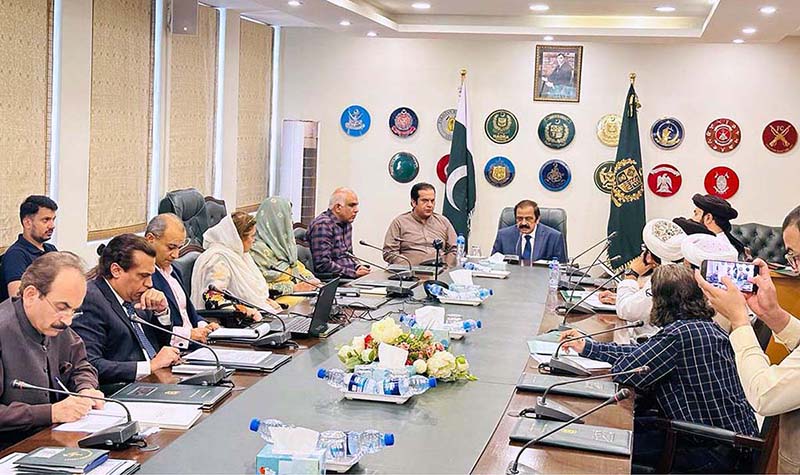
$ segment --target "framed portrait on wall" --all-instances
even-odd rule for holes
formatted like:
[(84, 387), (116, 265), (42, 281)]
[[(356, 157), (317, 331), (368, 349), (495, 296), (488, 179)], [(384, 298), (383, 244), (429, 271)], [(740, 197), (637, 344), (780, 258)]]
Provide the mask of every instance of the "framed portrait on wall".
[(534, 91), (533, 97), (535, 101), (570, 102), (580, 102), (580, 94), (582, 59), (583, 46), (578, 46), (537, 45), (535, 53)]

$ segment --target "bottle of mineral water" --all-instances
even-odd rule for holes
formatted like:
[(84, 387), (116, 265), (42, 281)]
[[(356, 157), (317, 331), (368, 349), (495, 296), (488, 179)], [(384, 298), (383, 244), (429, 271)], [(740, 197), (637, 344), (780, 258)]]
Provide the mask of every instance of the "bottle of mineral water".
[(361, 432), (347, 432), (347, 440), (348, 452), (352, 455), (361, 455), (379, 452), (383, 449), (394, 445), (394, 433), (384, 433), (374, 430), (366, 430)]
[(456, 240), (457, 254), (457, 260), (459, 266), (463, 266), (466, 261), (466, 241), (463, 235), (458, 235)]
[(329, 369), (320, 368), (317, 373), (317, 377), (324, 380), (332, 387), (353, 392), (372, 394), (411, 396), (420, 394), (436, 386), (436, 379), (417, 375), (412, 377), (404, 376), (399, 376), (381, 381), (377, 381), (371, 378), (355, 374), (351, 374), (337, 368)]
[(557, 258), (553, 257), (549, 264), (549, 272), (548, 293), (546, 303), (546, 311), (550, 313), (554, 313), (558, 302), (558, 289), (560, 282), (560, 265)]
[(267, 443), (273, 443), (270, 428), (275, 427), (285, 427), (290, 428), (295, 426), (287, 424), (275, 419), (263, 419), (253, 418), (250, 423), (249, 427), (251, 431), (258, 433)]

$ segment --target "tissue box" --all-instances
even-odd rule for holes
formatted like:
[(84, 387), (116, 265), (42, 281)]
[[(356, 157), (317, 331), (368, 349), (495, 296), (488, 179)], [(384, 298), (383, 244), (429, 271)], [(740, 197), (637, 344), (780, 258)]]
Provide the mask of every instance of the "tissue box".
[(311, 453), (304, 455), (273, 453), (271, 444), (267, 444), (257, 455), (256, 460), (256, 474), (261, 475), (302, 474), (317, 474), (321, 475), (325, 473), (325, 456), (327, 452), (325, 449), (317, 449)]

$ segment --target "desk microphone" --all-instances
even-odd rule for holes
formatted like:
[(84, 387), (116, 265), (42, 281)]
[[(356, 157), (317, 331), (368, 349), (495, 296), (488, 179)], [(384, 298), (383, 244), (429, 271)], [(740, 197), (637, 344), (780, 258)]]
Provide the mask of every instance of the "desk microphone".
[(589, 271), (596, 266), (604, 264), (609, 267), (614, 267), (613, 263), (622, 259), (619, 254), (608, 259), (596, 262), (587, 266), (570, 268), (568, 272), (566, 272), (566, 280), (559, 280), (559, 287), (567, 290), (571, 290), (573, 294), (570, 294), (570, 301), (574, 292), (578, 290), (584, 290), (584, 288), (580, 286), (578, 282), (573, 282), (573, 278), (578, 277), (578, 281), (581, 282), (587, 277), (589, 277)]
[[(505, 473), (508, 475), (516, 475), (520, 473), (520, 465), (519, 461), (523, 452), (527, 449), (538, 443), (542, 440), (551, 435), (607, 406), (615, 404), (630, 397), (632, 392), (629, 389), (623, 388), (610, 398), (597, 406), (565, 422), (557, 427), (538, 437), (529, 441), (522, 446), (516, 457), (509, 465)], [(526, 467), (526, 473), (530, 468)], [(530, 470), (531, 474), (536, 472)]]
[[(403, 280), (410, 280), (402, 277), (398, 277), (399, 281), (399, 287), (387, 287), (387, 297), (394, 298), (406, 298), (413, 297), (413, 291), (410, 289), (403, 289)], [(405, 260), (408, 266), (407, 274), (412, 276), (412, 280), (416, 280), (413, 275), (413, 269), (410, 260), (398, 253), (391, 251), (383, 251), (383, 249), (372, 245), (360, 239), (359, 243), (363, 246), (378, 250), (382, 252), (386, 252), (390, 254)]]
[(219, 293), (232, 302), (252, 308), (263, 314), (268, 314), (273, 316), (278, 319), (282, 327), (280, 332), (272, 332), (258, 340), (258, 347), (282, 348), (288, 344), (292, 346), (291, 337), (291, 333), (286, 330), (285, 321), (276, 313), (270, 312), (258, 306), (248, 302), (230, 293), (229, 291), (217, 288), (214, 284), (209, 284), (208, 289), (210, 291)]
[(321, 289), (322, 285), (313, 282), (301, 276), (288, 272), (282, 270), (273, 265), (268, 267), (269, 270), (285, 275), (289, 276), (292, 280), (296, 282), (298, 280), (313, 286), (317, 289)]
[(78, 441), (78, 446), (82, 448), (89, 448), (93, 447), (102, 448), (123, 449), (130, 445), (131, 442), (137, 442), (142, 439), (135, 438), (139, 432), (139, 427), (138, 422), (132, 420), (131, 414), (128, 408), (121, 401), (114, 399), (96, 396), (92, 396), (68, 391), (42, 387), (33, 385), (15, 378), (10, 385), (14, 388), (24, 390), (32, 390), (102, 401), (114, 403), (119, 405), (126, 411), (127, 421), (96, 432)]
[(359, 257), (350, 252), (345, 252), (344, 254), (349, 257), (356, 260), (367, 264), (389, 273), (394, 274), (388, 278), (390, 280), (415, 281), (419, 279), (407, 270), (400, 271), (393, 269), (380, 265)]
[[(571, 312), (577, 309), (579, 312), (591, 314), (596, 313), (593, 309), (582, 305), (587, 299), (603, 288), (607, 284), (624, 274), (625, 269), (619, 270), (619, 272), (612, 276), (587, 294), (576, 303), (568, 307), (569, 303), (565, 303), (565, 305), (557, 307), (557, 312), (564, 315), (562, 321), (561, 328), (568, 328), (566, 325), (566, 318)], [(570, 303), (572, 299), (573, 290), (569, 297)]]
[[(613, 373), (592, 376), (587, 378), (575, 379), (554, 383), (547, 387), (541, 396), (537, 398), (532, 411), (540, 418), (561, 421), (567, 421), (576, 417), (573, 411), (558, 402), (550, 401), (546, 399), (549, 393), (553, 388), (576, 383), (620, 376), (631, 374), (644, 374), (650, 370), (648, 366), (644, 365), (630, 370)], [(579, 418), (576, 423), (584, 423)]]
[(359, 242), (360, 245), (374, 249), (394, 256), (399, 258), (403, 260), (407, 263), (408, 267), (408, 272), (413, 275), (413, 267), (411, 262), (408, 258), (404, 256), (399, 253), (392, 251), (386, 251), (382, 248), (372, 245), (368, 243), (361, 239)]
[(644, 321), (638, 321), (633, 323), (626, 325), (596, 332), (576, 337), (568, 338), (560, 342), (550, 360), (549, 363), (542, 365), (549, 367), (549, 373), (557, 375), (573, 375), (582, 377), (591, 376), (591, 372), (577, 362), (559, 358), (559, 352), (565, 343), (602, 334), (615, 332), (620, 330), (640, 327), (644, 325)]
[(213, 386), (218, 384), (224, 380), (226, 376), (226, 369), (221, 365), (217, 354), (211, 346), (169, 330), (156, 325), (142, 318), (135, 314), (131, 314), (129, 317), (132, 322), (138, 323), (179, 338), (207, 349), (211, 352), (215, 359), (216, 363), (215, 369), (206, 371), (195, 375), (189, 376), (181, 380), (178, 384), (209, 386)]

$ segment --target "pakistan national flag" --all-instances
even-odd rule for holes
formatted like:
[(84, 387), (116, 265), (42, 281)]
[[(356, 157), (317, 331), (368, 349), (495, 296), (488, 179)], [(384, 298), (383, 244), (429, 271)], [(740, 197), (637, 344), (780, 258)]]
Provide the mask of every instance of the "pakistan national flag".
[(614, 167), (614, 181), (611, 196), (610, 212), (607, 229), (608, 233), (617, 232), (616, 238), (611, 239), (608, 256), (621, 256), (622, 260), (612, 264), (616, 266), (627, 264), (641, 253), (642, 233), (645, 223), (645, 215), (644, 186), (638, 124), (638, 99), (632, 82), (629, 89), (624, 108), (619, 142)]
[(468, 121), (468, 106), (466, 82), (462, 82), (451, 146), (449, 163), (447, 169), (446, 195), (443, 207), (443, 213), (450, 221), (455, 229), (457, 235), (463, 235), (468, 241), (470, 226), (470, 218), (476, 202), (476, 190), (475, 175), (471, 150), (471, 136), (467, 127)]

